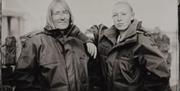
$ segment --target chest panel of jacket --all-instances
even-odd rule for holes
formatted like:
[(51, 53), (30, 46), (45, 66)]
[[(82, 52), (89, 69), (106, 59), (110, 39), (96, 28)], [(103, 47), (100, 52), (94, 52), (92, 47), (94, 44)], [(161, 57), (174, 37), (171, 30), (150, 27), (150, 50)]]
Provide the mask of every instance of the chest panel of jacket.
[(87, 82), (88, 84), (87, 77), (87, 65), (88, 57), (84, 48), (84, 47), (83, 43), (79, 40), (73, 37), (70, 37), (65, 39), (61, 39), (61, 38), (58, 40), (50, 37), (50, 38), (41, 41), (43, 41), (43, 42), (41, 47), (39, 51), (41, 54), (39, 58), (40, 61), (39, 61), (41, 69), (41, 73), (43, 78), (48, 84), (47, 86), (50, 86), (50, 88), (56, 88), (60, 90), (63, 89), (69, 89), (69, 91), (81, 91), (79, 90), (86, 91), (81, 89), (87, 89)]
[[(140, 70), (138, 62), (138, 57), (133, 53), (135, 53), (135, 49), (137, 45), (136, 43), (130, 43), (132, 44), (124, 45), (120, 46), (115, 48), (116, 49), (113, 49), (109, 55), (108, 60), (111, 66), (108, 66), (113, 68), (110, 68), (112, 72), (110, 72), (111, 74), (112, 79), (115, 85), (116, 84), (120, 84), (119, 83), (128, 85), (132, 85), (134, 84), (134, 85), (140, 82)], [(112, 57), (112, 61), (111, 59)]]

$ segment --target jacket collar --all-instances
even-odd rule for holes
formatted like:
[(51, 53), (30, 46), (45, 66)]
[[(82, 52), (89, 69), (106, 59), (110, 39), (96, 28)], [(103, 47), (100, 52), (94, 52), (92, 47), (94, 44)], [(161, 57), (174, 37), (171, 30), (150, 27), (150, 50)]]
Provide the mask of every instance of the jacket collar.
[(59, 29), (53, 29), (49, 30), (46, 26), (44, 29), (44, 33), (48, 35), (50, 35), (54, 37), (58, 37), (62, 36), (60, 37), (64, 36), (68, 36), (76, 27), (75, 25), (71, 25), (66, 29), (61, 29), (63, 30)]
[(117, 33), (118, 34), (114, 25), (108, 29), (104, 32), (104, 36), (112, 43), (113, 43), (114, 46), (116, 42)]
[[(136, 31), (139, 25), (139, 22), (136, 20), (134, 20), (126, 31), (124, 36), (122, 36), (122, 40), (117, 44), (122, 44), (120, 45), (125, 44), (131, 42), (136, 42), (137, 40), (137, 38)], [(108, 29), (104, 35), (107, 39), (111, 41), (113, 44), (114, 46), (116, 43), (116, 39), (119, 33), (118, 34), (118, 30), (119, 29), (115, 28), (114, 24), (112, 27)]]

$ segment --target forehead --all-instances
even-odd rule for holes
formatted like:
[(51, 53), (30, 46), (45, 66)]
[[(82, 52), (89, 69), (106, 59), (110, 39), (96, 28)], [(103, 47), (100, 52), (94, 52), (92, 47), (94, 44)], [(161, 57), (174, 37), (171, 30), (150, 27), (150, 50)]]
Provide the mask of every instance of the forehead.
[(64, 4), (60, 3), (55, 3), (53, 7), (52, 8), (53, 13), (54, 12), (59, 11), (63, 11), (67, 10)]
[(118, 3), (116, 4), (115, 4), (112, 11), (113, 11), (113, 13), (123, 12), (130, 13), (132, 12), (131, 7), (131, 6), (125, 3)]

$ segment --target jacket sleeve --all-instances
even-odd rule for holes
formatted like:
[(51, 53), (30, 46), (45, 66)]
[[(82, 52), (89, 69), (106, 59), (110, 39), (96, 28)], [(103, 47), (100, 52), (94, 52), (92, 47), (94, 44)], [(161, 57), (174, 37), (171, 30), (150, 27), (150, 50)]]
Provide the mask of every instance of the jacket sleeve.
[(75, 29), (72, 33), (72, 35), (86, 43), (90, 42), (94, 42), (89, 38), (83, 33), (78, 29)]
[(37, 47), (32, 43), (33, 42), (28, 40), (25, 42), (25, 46), (22, 49), (20, 56), (17, 62), (17, 66), (16, 66), (14, 74), (15, 85), (16, 87), (15, 91), (40, 91), (36, 89), (39, 89), (37, 88), (39, 87), (34, 85), (35, 77), (35, 71), (37, 71), (36, 67), (37, 57)]
[(149, 91), (171, 91), (170, 88), (169, 82), (170, 72), (168, 68), (168, 66), (165, 60), (165, 59), (155, 43), (151, 38), (152, 37), (143, 36), (139, 38), (141, 47), (140, 48), (141, 51), (138, 53), (142, 53), (141, 54), (139, 58), (142, 60), (140, 60), (140, 64), (144, 64), (143, 65), (144, 70), (143, 68), (145, 74), (143, 76), (143, 80), (144, 84), (143, 87)]
[(140, 63), (143, 64), (148, 71), (156, 75), (161, 78), (169, 78), (170, 74), (167, 63), (166, 62), (162, 54), (159, 50), (156, 44), (152, 41), (150, 37), (142, 36), (139, 39), (139, 40), (141, 47), (139, 49), (141, 50), (140, 55), (141, 55), (140, 59), (141, 57)]

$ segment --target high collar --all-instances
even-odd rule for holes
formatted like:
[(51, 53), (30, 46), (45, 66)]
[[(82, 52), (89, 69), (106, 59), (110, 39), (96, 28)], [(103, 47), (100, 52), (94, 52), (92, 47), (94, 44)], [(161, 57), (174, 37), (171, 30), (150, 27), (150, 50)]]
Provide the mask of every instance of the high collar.
[(50, 29), (50, 30), (46, 27), (44, 28), (44, 32), (45, 34), (53, 36), (53, 37), (64, 36), (69, 35), (67, 34), (71, 33), (71, 31), (77, 26), (73, 25), (70, 25), (70, 27), (69, 25), (67, 29)]
[[(123, 36), (121, 41), (120, 42), (120, 43), (127, 42), (136, 41), (137, 40), (136, 36), (137, 38), (136, 33), (136, 31), (139, 25), (139, 22), (137, 20), (133, 20), (133, 21), (125, 32), (124, 36)], [(110, 29), (108, 29), (104, 35), (115, 45), (116, 43), (116, 39), (119, 33), (118, 34), (119, 30), (113, 25)]]

